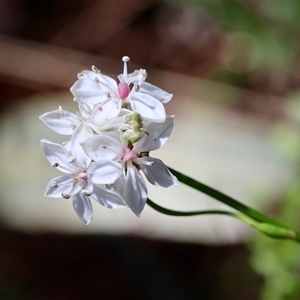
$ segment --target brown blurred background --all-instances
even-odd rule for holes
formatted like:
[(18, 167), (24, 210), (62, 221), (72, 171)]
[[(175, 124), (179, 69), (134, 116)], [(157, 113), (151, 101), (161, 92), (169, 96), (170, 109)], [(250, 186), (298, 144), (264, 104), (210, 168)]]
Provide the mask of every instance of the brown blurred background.
[[(272, 146), (263, 149), (263, 155), (251, 150), (241, 165), (229, 147), (230, 157), (221, 156), (220, 160), (229, 170), (234, 163), (237, 172), (233, 175), (214, 164), (211, 168), (229, 180), (234, 189), (227, 189), (239, 196), (250, 192), (239, 185), (238, 176), (248, 172), (252, 179), (269, 158), (266, 186), (252, 186), (251, 205), (260, 205), (270, 214), (286, 220), (288, 224), (300, 229), (296, 212), (299, 207), (299, 158), (300, 66), (299, 20), (300, 6), (298, 2), (269, 3), (242, 1), (136, 1), (0, 0), (0, 91), (1, 119), (9, 117), (17, 124), (24, 107), (31, 108), (48, 95), (65, 95), (74, 82), (79, 71), (95, 65), (105, 74), (115, 76), (122, 71), (121, 56), (128, 55), (131, 59), (130, 68), (146, 68), (151, 82), (176, 95), (168, 107), (168, 112), (178, 114), (179, 127), (189, 115), (185, 107), (193, 110), (194, 120), (210, 118), (207, 128), (208, 139), (213, 139), (214, 127), (219, 138), (228, 138), (220, 128), (225, 127), (238, 132), (239, 141), (231, 134), (227, 144), (243, 143), (252, 139), (259, 145), (269, 139)], [(25, 223), (24, 228), (9, 224), (10, 213), (1, 202), (11, 190), (20, 188), (7, 168), (3, 169), (0, 204), (2, 224), (0, 232), (0, 299), (7, 299), (173, 299), (299, 299), (299, 249), (288, 242), (274, 242), (260, 235), (249, 238), (248, 231), (227, 241), (221, 232), (211, 245), (207, 240), (174, 241), (164, 238), (154, 238), (139, 233), (87, 234), (61, 231), (41, 224), (38, 230), (29, 233)], [(182, 129), (181, 138), (202, 130), (200, 123)], [(226, 180), (220, 181), (216, 175), (211, 175), (207, 183), (226, 189)], [(22, 181), (25, 185), (31, 171), (29, 166), (25, 172), (20, 168)], [(189, 175), (197, 176), (198, 171), (184, 164)], [(226, 144), (216, 144), (218, 152), (226, 152)], [(19, 170), (18, 161), (10, 163), (11, 169)], [(198, 145), (193, 148), (196, 156), (203, 150)], [(23, 141), (14, 146), (22, 154)], [(6, 189), (5, 180), (10, 180), (10, 191)], [(10, 128), (3, 125), (1, 136)], [(11, 151), (4, 148), (2, 154)], [(28, 196), (24, 196), (25, 207)], [(19, 210), (17, 205), (11, 210)], [(46, 102), (51, 105), (50, 97)]]

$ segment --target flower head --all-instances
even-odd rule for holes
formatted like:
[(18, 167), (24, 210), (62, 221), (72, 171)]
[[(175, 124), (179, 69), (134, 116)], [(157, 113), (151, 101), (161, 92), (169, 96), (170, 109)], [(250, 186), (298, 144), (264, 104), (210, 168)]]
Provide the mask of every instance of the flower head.
[(40, 141), (45, 156), (51, 166), (65, 174), (52, 179), (46, 187), (45, 197), (72, 199), (74, 209), (81, 220), (87, 225), (93, 217), (93, 210), (90, 197), (105, 207), (110, 208), (129, 207), (138, 217), (141, 213), (147, 200), (147, 186), (140, 172), (155, 186), (166, 187), (178, 185), (178, 181), (160, 159), (150, 157), (149, 153), (163, 146), (171, 134), (174, 124), (174, 117), (167, 117), (163, 104), (171, 100), (172, 95), (149, 83), (145, 82), (147, 75), (146, 71), (142, 69), (129, 73), (127, 67), (129, 57), (123, 56), (123, 73), (118, 76), (118, 82), (112, 78), (102, 74), (94, 65), (91, 72), (86, 70), (78, 74), (78, 79), (71, 88), (74, 98), (78, 105), (78, 111), (74, 113), (59, 108), (50, 112), (43, 114), (40, 118), (50, 129), (59, 134), (70, 136), (70, 140), (64, 145), (51, 142), (44, 139)]
[(92, 196), (97, 202), (106, 207), (110, 208), (127, 207), (124, 199), (118, 194), (110, 190), (105, 188), (105, 184), (112, 183), (119, 177), (118, 170), (118, 166), (115, 162), (103, 160), (93, 163), (89, 157), (77, 156), (75, 151), (70, 153), (62, 145), (45, 140), (41, 140), (41, 145), (44, 153), (51, 166), (56, 168), (66, 174), (54, 178), (48, 183), (45, 194), (48, 197), (70, 199), (72, 196), (74, 209), (79, 217), (84, 223), (88, 224), (91, 220), (93, 216), (93, 210), (89, 196)]
[(135, 214), (139, 216), (143, 209), (147, 199), (147, 189), (144, 180), (139, 171), (142, 170), (149, 182), (156, 186), (164, 187), (168, 187), (179, 184), (176, 177), (172, 175), (162, 161), (156, 158), (149, 157), (149, 152), (157, 149), (164, 145), (172, 131), (174, 124), (174, 117), (168, 117), (164, 123), (149, 123), (145, 128), (146, 134), (135, 143), (125, 140), (121, 134), (119, 139), (115, 139), (107, 135), (105, 136), (99, 135), (91, 137), (81, 144), (84, 150), (89, 157), (96, 162), (104, 158), (108, 160), (111, 160), (119, 163), (119, 167), (122, 172), (117, 181), (110, 187), (120, 193), (123, 197), (128, 205)]

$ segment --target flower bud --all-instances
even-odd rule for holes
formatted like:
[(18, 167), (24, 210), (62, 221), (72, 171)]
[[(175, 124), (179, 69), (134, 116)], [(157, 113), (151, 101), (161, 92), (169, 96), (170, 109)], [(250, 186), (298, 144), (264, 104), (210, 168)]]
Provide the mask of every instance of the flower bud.
[(276, 225), (265, 223), (254, 223), (256, 224), (251, 224), (252, 227), (265, 234), (273, 238), (280, 239), (288, 239), (295, 240), (297, 237), (297, 233), (294, 231), (293, 230), (282, 227)]
[(141, 116), (139, 113), (133, 112), (135, 113), (130, 114), (125, 117), (125, 121), (126, 121), (128, 126), (130, 128), (124, 131), (122, 136), (124, 139), (133, 143), (137, 142), (142, 136), (143, 128), (143, 124)]

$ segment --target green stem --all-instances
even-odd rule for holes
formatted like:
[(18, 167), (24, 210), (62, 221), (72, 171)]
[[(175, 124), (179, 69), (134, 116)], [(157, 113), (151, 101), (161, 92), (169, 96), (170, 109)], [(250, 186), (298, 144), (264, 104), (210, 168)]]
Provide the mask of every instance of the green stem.
[[(184, 212), (180, 211), (176, 211), (165, 208), (158, 205), (148, 198), (147, 200), (147, 204), (154, 209), (164, 214), (172, 216), (192, 216), (210, 214), (219, 214), (231, 216), (234, 217), (241, 216), (243, 215), (239, 215), (233, 212), (223, 211), (219, 210), (215, 210), (195, 211), (186, 211)], [(245, 218), (247, 218), (246, 215)]]
[(197, 181), (173, 169), (168, 167), (172, 174), (176, 176), (179, 181), (203, 193), (208, 195), (233, 208), (241, 212), (256, 221), (263, 223), (273, 224), (273, 225), (288, 229), (289, 228), (279, 222), (268, 217), (256, 210), (247, 206), (228, 196), (216, 190)]
[(257, 222), (247, 216), (232, 212), (226, 211), (216, 210), (194, 211), (185, 212), (177, 211), (172, 210), (164, 208), (153, 202), (148, 198), (146, 203), (151, 207), (157, 211), (167, 215), (176, 216), (194, 216), (199, 215), (214, 214), (225, 215), (233, 217), (243, 222), (257, 230), (273, 238), (280, 239), (290, 239), (300, 243), (300, 234), (293, 230), (280, 226), (272, 224), (267, 223), (263, 223)]

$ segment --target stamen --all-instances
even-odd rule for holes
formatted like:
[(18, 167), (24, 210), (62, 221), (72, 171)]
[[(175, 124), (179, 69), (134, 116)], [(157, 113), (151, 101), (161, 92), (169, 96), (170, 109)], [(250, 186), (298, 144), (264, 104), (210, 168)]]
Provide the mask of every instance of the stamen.
[(145, 79), (146, 79), (147, 75), (147, 73), (145, 69), (140, 69), (140, 72)]
[(81, 191), (83, 195), (84, 194), (86, 196), (91, 196), (92, 194), (93, 193), (85, 189), (81, 189), (83, 190)]
[(58, 167), (59, 165), (59, 163), (57, 162), (52, 162), (51, 165), (53, 167)]
[(66, 199), (70, 199), (71, 196), (69, 194), (63, 193), (61, 194), (62, 198)]
[(69, 158), (68, 164), (69, 163), (70, 164), (76, 161), (76, 157), (72, 156)]
[(123, 63), (124, 61), (123, 74), (123, 78), (127, 77), (128, 72), (127, 69), (127, 62), (131, 61), (129, 60), (131, 59), (127, 56), (124, 56), (122, 59)]
[(101, 73), (100, 70), (95, 66), (93, 64), (91, 68), (94, 73), (99, 74)]
[(57, 188), (58, 186), (57, 182), (55, 181), (53, 181), (51, 185), (53, 188)]
[(80, 183), (86, 183), (88, 181), (89, 175), (84, 171), (78, 174), (77, 175), (75, 178), (76, 181)]
[(82, 174), (79, 174), (79, 178), (82, 179), (87, 179), (88, 178), (88, 174), (84, 173), (80, 173)]
[[(143, 161), (142, 164), (149, 166), (153, 166), (154, 164), (153, 160), (152, 162), (150, 161), (151, 162), (147, 161)], [(143, 157), (150, 157), (148, 156), (140, 156)]]
[(62, 106), (59, 106), (58, 110), (59, 110), (61, 117), (64, 118), (64, 114), (63, 111)]
[(148, 136), (151, 134), (146, 130), (143, 128), (141, 128), (141, 132), (142, 131)]
[(137, 93), (140, 89), (140, 86), (136, 83), (134, 83), (134, 89)]

